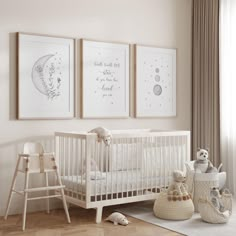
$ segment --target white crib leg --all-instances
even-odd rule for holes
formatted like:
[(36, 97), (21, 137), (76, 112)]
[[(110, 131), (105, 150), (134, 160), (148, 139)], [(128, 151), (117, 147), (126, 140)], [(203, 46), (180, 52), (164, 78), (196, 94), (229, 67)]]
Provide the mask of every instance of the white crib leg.
[(104, 207), (100, 206), (98, 208), (97, 206), (96, 215), (96, 223), (101, 223), (102, 219), (102, 214), (103, 208)]

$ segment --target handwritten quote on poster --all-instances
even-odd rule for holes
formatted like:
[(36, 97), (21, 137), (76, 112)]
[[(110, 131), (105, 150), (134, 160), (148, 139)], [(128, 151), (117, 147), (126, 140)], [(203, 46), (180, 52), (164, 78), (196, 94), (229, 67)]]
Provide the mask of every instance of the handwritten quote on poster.
[(83, 74), (84, 76), (83, 80), (85, 84), (84, 91), (85, 98), (87, 98), (85, 105), (89, 106), (86, 112), (90, 113), (89, 108), (92, 109), (93, 116), (113, 116), (123, 113), (127, 111), (128, 76), (127, 69), (128, 71), (127, 62), (127, 51), (116, 48), (106, 47), (108, 48), (100, 47), (90, 47), (92, 46), (86, 48), (84, 59), (85, 70)]

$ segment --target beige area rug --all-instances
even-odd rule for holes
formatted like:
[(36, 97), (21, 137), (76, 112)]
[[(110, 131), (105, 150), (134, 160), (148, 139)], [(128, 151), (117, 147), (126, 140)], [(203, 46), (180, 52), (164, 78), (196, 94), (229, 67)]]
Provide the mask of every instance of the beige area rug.
[[(202, 221), (199, 213), (195, 213), (191, 219), (183, 221), (177, 221), (163, 220), (155, 217), (153, 213), (152, 206), (153, 208), (153, 202), (148, 202), (150, 203), (139, 206), (134, 206), (126, 208), (120, 208), (116, 210), (120, 212), (127, 216), (130, 216), (152, 224), (177, 232), (185, 235), (192, 236), (236, 236), (236, 210), (234, 210), (228, 223), (224, 224), (210, 224)], [(236, 202), (234, 199), (234, 207)]]

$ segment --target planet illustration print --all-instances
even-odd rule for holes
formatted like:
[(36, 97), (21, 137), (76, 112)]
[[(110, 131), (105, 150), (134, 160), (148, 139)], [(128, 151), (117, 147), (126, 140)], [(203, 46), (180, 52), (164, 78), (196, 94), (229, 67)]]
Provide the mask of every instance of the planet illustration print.
[(153, 87), (153, 92), (156, 96), (160, 96), (162, 93), (162, 87), (158, 84)]
[(155, 75), (155, 80), (156, 82), (160, 82), (160, 75)]

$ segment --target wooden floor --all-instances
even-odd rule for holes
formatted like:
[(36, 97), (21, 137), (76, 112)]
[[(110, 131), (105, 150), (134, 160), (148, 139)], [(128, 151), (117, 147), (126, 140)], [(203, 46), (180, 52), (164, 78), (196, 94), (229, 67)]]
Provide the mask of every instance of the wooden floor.
[[(69, 210), (71, 218), (72, 224), (67, 224), (64, 212), (62, 209), (56, 210), (52, 210), (50, 214), (45, 213), (47, 212), (27, 213), (26, 232), (21, 231), (21, 227), (22, 219), (20, 215), (9, 216), (6, 222), (1, 216), (0, 221), (0, 236), (9, 235), (18, 235), (41, 236), (111, 236), (158, 236), (176, 236), (181, 234), (176, 233), (139, 220), (129, 217), (127, 218), (132, 222), (127, 226), (120, 226), (122, 225), (115, 226), (110, 222), (103, 221), (101, 224), (95, 224), (95, 215), (96, 213), (94, 209), (85, 209), (74, 207)], [(103, 214), (104, 219), (111, 213), (113, 212), (115, 207), (113, 206), (111, 207), (105, 207)]]

